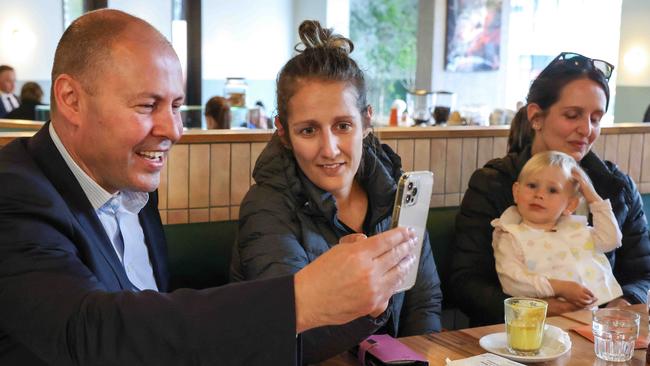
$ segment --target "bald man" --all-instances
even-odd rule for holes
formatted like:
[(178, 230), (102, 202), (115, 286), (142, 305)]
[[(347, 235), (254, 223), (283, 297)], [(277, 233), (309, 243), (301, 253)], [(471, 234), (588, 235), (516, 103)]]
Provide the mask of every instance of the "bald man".
[(32, 138), (17, 139), (0, 151), (0, 365), (181, 365), (192, 364), (229, 365), (290, 365), (300, 363), (296, 335), (315, 327), (345, 323), (359, 317), (380, 314), (414, 262), (411, 252), (415, 241), (410, 232), (399, 228), (359, 242), (339, 244), (295, 275), (202, 290), (178, 290), (167, 294), (166, 245), (158, 212), (156, 191), (168, 151), (183, 133), (179, 110), (184, 98), (180, 62), (168, 42), (145, 21), (115, 10), (101, 10), (81, 16), (65, 31), (57, 47), (52, 73), (52, 119)]

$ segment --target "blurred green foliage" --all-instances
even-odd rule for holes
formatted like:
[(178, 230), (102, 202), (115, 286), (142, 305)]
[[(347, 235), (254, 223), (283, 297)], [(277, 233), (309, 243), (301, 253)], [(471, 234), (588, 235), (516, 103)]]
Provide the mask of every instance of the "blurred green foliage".
[(351, 0), (350, 37), (355, 45), (355, 50), (352, 55), (357, 61), (366, 74), (369, 90), (369, 99), (377, 112), (387, 114), (393, 99), (405, 99), (406, 90), (403, 84), (413, 82), (415, 74), (418, 7), (418, 0)]

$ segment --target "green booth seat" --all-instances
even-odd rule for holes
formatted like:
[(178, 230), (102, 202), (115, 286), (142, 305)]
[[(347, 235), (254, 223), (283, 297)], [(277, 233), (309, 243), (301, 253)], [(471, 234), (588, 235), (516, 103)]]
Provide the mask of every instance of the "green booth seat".
[(237, 221), (223, 221), (217, 222), (167, 225), (164, 226), (168, 248), (170, 279), (170, 285), (171, 289), (182, 288), (189, 288), (198, 289), (223, 285), (229, 282), (229, 270), (232, 249), (236, 239)]

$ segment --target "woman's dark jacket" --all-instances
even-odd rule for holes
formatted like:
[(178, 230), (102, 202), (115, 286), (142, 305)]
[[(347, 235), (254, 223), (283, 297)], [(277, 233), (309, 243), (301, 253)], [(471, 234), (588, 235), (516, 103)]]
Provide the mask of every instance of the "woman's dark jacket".
[[(242, 202), (240, 211), (238, 241), (233, 253), (231, 268), (231, 281), (239, 281), (273, 277), (297, 272), (337, 243), (340, 237), (353, 232), (337, 219), (335, 200), (331, 194), (315, 186), (300, 170), (291, 151), (283, 146), (276, 133), (257, 160), (253, 174), (256, 184), (252, 186)], [(378, 318), (363, 317), (341, 326), (330, 326), (309, 330), (302, 335), (304, 362), (314, 363), (331, 357), (353, 347), (368, 336), (378, 331), (396, 336), (406, 336), (430, 333), (441, 329), (440, 317), (442, 296), (440, 285), (427, 235), (424, 242), (415, 286), (410, 290), (393, 296), (386, 312)], [(370, 236), (390, 229), (392, 208), (398, 179), (401, 174), (401, 160), (387, 145), (380, 145), (378, 140), (371, 134), (364, 141), (363, 156), (357, 178), (368, 194), (369, 207), (364, 227), (365, 234)]]
[[(490, 222), (513, 204), (512, 186), (523, 166), (531, 156), (530, 145), (519, 154), (511, 153), (504, 157), (489, 161), (484, 167), (475, 171), (471, 178), (456, 219), (456, 238), (450, 280), (455, 304), (470, 317), (470, 322), (472, 326), (499, 323), (503, 323), (504, 315), (503, 300), (509, 296), (504, 294), (496, 274), (492, 245), (492, 229)], [(641, 197), (633, 181), (611, 162), (601, 160), (594, 152), (589, 152), (579, 163), (591, 179), (598, 194), (604, 199), (610, 199), (616, 219), (623, 234), (622, 247), (606, 254), (611, 264), (615, 277), (622, 287), (625, 299), (632, 303), (644, 303), (650, 283), (650, 242)]]

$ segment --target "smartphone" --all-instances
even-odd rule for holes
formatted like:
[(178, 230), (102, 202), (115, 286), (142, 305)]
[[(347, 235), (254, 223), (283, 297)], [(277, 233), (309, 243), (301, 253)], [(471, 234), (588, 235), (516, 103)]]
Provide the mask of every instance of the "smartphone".
[(416, 280), (422, 245), (425, 236), (427, 219), (434, 180), (433, 173), (428, 171), (403, 172), (398, 184), (392, 216), (391, 228), (402, 227), (410, 227), (414, 229), (417, 236), (418, 242), (412, 253), (416, 256), (416, 264), (407, 275), (405, 283), (397, 292), (405, 291), (413, 287)]

